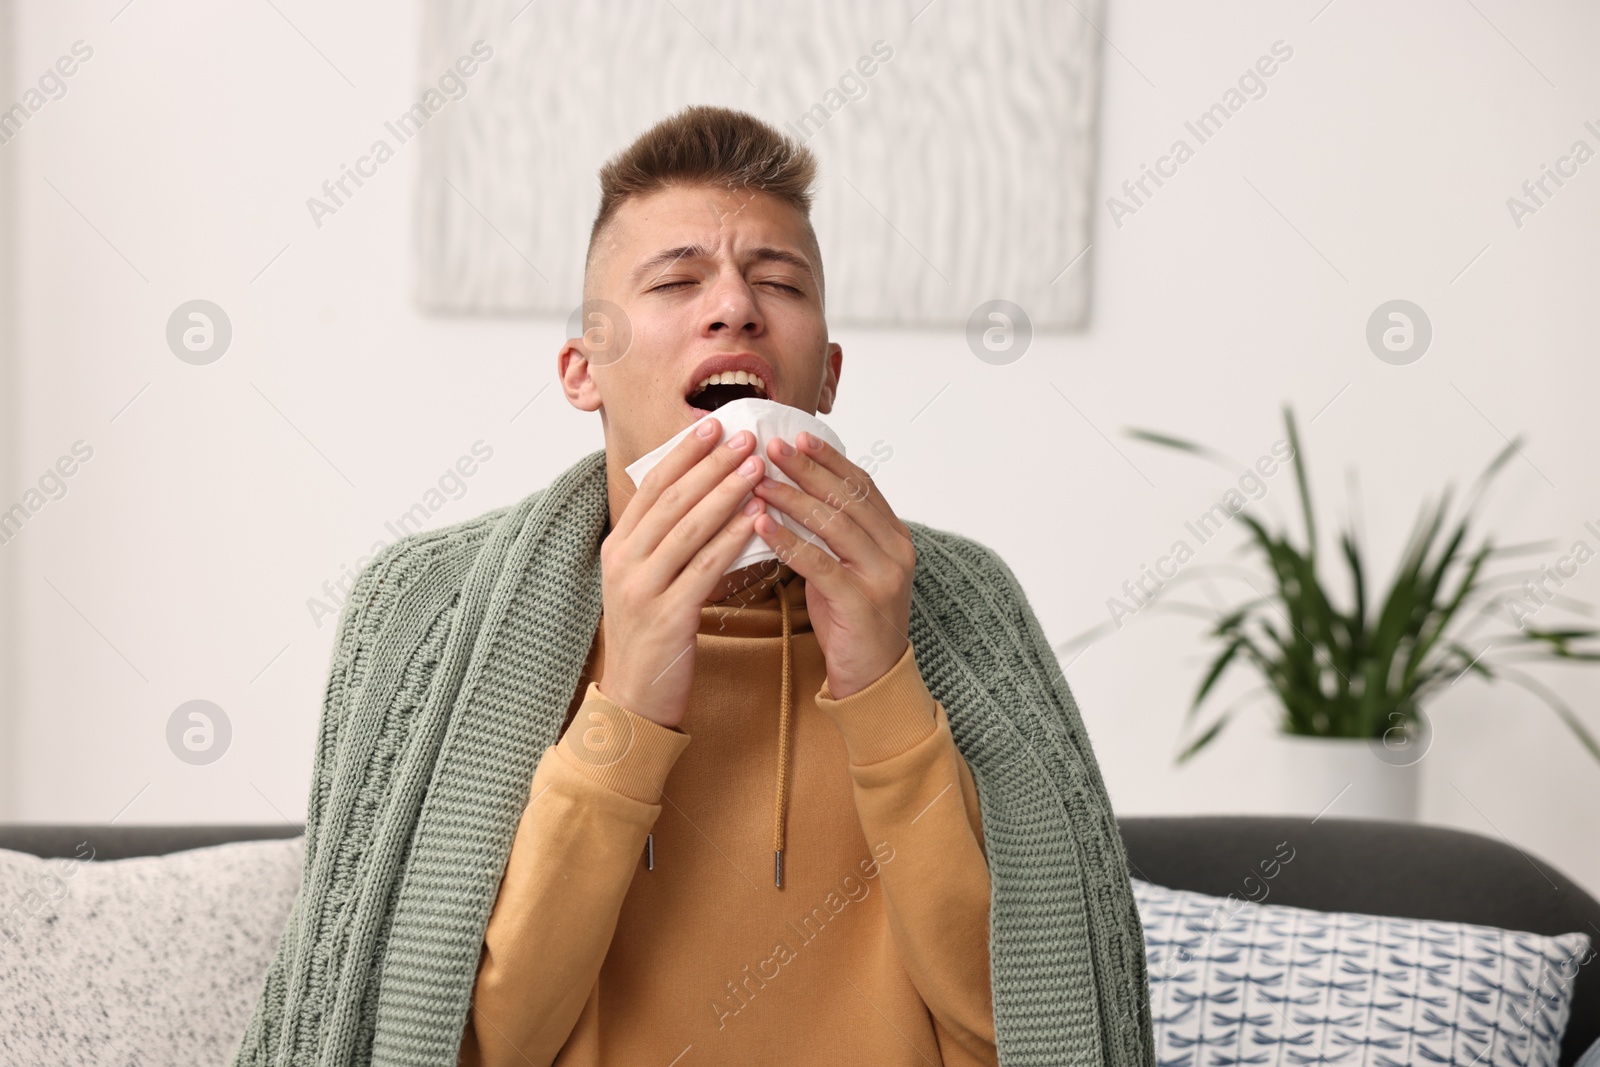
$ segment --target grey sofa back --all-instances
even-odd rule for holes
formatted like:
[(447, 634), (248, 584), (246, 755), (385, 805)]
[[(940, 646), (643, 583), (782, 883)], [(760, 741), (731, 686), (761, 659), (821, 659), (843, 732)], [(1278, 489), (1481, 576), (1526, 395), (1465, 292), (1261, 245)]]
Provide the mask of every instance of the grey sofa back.
[(0, 824), (0, 848), (46, 858), (77, 858), (79, 847), (86, 843), (94, 851), (84, 854), (97, 861), (164, 855), (175, 852), (239, 841), (283, 839), (299, 836), (303, 833), (303, 825), (275, 824), (221, 825), (125, 825)]
[[(1558, 870), (1502, 840), (1456, 830), (1415, 824), (1343, 819), (1229, 815), (1119, 818), (1132, 876), (1159, 885), (1237, 899), (1315, 909), (1488, 925), (1549, 935), (1578, 931), (1587, 933), (1600, 951), (1600, 903)], [(57, 826), (0, 824), (0, 847), (46, 857), (73, 857), (86, 841), (100, 860), (156, 855), (228, 842), (298, 836), (302, 828), (285, 824), (238, 826)], [(1596, 957), (1593, 952), (1579, 971), (1572, 1012), (1562, 1046), (1561, 1067), (1570, 1067), (1600, 1035), (1600, 974), (1587, 963)]]

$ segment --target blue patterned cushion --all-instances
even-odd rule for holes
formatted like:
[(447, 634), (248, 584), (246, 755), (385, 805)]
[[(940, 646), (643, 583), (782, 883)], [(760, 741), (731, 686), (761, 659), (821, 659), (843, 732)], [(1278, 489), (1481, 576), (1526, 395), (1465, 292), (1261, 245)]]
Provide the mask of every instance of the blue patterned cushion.
[(1133, 878), (1132, 886), (1144, 928), (1159, 1067), (1303, 1067), (1314, 1064), (1368, 1067), (1439, 1064), (1466, 1067), (1557, 1067), (1577, 968), (1588, 957), (1589, 937), (1581, 932), (1551, 937), (1481, 926), (1317, 911), (1169, 889)]

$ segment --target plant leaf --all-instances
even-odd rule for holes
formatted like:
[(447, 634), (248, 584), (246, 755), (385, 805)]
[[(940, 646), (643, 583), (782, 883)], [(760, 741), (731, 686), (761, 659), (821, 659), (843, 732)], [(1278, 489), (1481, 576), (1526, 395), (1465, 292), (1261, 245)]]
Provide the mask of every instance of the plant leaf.
[(1508, 671), (1504, 671), (1504, 676), (1514, 684), (1519, 685), (1538, 696), (1568, 725), (1594, 759), (1600, 762), (1600, 744), (1565, 703), (1551, 690), (1536, 679), (1520, 671)]
[(1237, 472), (1240, 467), (1244, 465), (1221, 452), (1191, 441), (1152, 431), (1135, 428), (1125, 428), (1124, 432), (1129, 436), (1149, 443), (1190, 453), (1199, 456), (1232, 472)]
[(1314, 560), (1316, 551), (1317, 537), (1313, 513), (1301, 448), (1291, 407), (1286, 405), (1284, 409), (1284, 414), (1288, 438), (1292, 451), (1297, 484), (1304, 518), (1307, 544), (1306, 554)]

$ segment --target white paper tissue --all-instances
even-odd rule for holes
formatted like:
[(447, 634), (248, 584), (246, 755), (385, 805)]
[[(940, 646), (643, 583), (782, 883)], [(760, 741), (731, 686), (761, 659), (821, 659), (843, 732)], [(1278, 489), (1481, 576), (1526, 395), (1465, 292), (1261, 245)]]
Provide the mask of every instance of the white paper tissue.
[[(717, 418), (723, 428), (718, 444), (742, 430), (750, 430), (757, 440), (753, 454), (764, 462), (767, 476), (793, 486), (797, 484), (767, 459), (766, 444), (777, 437), (795, 444), (798, 433), (804, 430), (826, 441), (843, 454), (846, 448), (835, 432), (819, 418), (798, 408), (761, 398), (743, 398), (732, 401), (709, 413)], [(703, 420), (698, 420), (625, 469), (635, 485)], [(758, 533), (752, 533), (751, 538), (724, 574), (777, 557), (765, 540)], [(767, 505), (765, 510), (778, 523), (836, 558), (835, 554), (821, 538), (775, 507)], [(740, 505), (752, 495), (747, 493)]]

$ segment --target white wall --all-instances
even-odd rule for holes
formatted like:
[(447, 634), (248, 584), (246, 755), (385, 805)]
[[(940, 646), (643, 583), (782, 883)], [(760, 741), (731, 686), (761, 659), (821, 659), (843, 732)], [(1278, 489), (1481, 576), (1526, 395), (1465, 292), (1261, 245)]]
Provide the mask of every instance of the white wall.
[[(303, 204), (411, 96), (419, 5), (42, 4), (20, 5), (17, 78), (29, 81), (82, 38), (95, 54), (8, 147), (19, 192), (17, 476), (32, 481), (82, 438), (94, 453), (0, 556), (15, 583), (21, 674), (5, 761), (7, 819), (141, 822), (300, 819), (333, 626), (313, 624), (306, 605), (481, 438), (494, 456), (433, 519), (448, 524), (520, 498), (601, 442), (598, 421), (568, 408), (551, 383), (562, 322), (427, 319), (407, 306), (411, 158), (396, 159), (318, 231)], [(955, 331), (850, 331), (836, 427), (852, 448), (882, 438), (895, 448), (881, 481), (900, 514), (980, 538), (1011, 561), (1053, 641), (1106, 620), (1106, 601), (1231, 482), (1223, 471), (1128, 440), (1120, 429), (1137, 424), (1197, 438), (1249, 462), (1279, 438), (1284, 401), (1300, 412), (1315, 489), (1325, 527), (1345, 514), (1345, 468), (1360, 469), (1365, 529), (1385, 577), (1423, 494), (1470, 479), (1511, 435), (1531, 435), (1491, 502), (1492, 527), (1507, 540), (1597, 541), (1582, 525), (1600, 519), (1593, 319), (1600, 162), (1590, 162), (1519, 229), (1505, 202), (1600, 120), (1593, 48), (1600, 12), (1575, 2), (1255, 2), (1231, 6), (1113, 0), (1108, 21), (1100, 200), (1153, 161), (1276, 40), (1294, 51), (1254, 99), (1119, 228), (1101, 207), (1093, 251), (1093, 326), (1083, 335), (1039, 337), (1023, 360), (1003, 369), (978, 362)], [(1240, 720), (1189, 768), (1171, 762), (1206, 648), (1191, 620), (1141, 615), (1068, 668), (1120, 814), (1278, 809), (1266, 708)], [(1437, 738), (1423, 766), (1424, 819), (1509, 839), (1600, 892), (1600, 770), (1549, 712), (1518, 690), (1462, 681), (1432, 707)], [(1411, 367), (1380, 363), (1363, 341), (1369, 312), (1397, 296), (1422, 304), (1436, 328), (1432, 350)], [(225, 358), (201, 368), (174, 359), (163, 336), (172, 309), (199, 296), (223, 306), (236, 332)], [(205, 767), (180, 763), (164, 739), (172, 710), (197, 697), (224, 707), (235, 734), (225, 758)], [(1544, 675), (1600, 732), (1600, 674), (1571, 669)], [(1280, 473), (1256, 513), (1286, 516), (1292, 487)], [(940, 28), (936, 5), (907, 32), (906, 48)], [(1595, 565), (1567, 589), (1596, 600)], [(513, 32), (536, 32), (536, 7)]]

